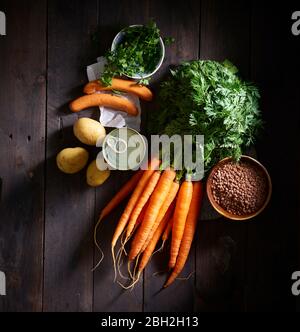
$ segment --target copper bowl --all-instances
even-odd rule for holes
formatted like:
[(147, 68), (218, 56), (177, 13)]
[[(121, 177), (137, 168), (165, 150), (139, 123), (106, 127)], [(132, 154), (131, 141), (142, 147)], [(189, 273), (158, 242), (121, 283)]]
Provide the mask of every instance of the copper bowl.
[(216, 211), (220, 214), (229, 219), (239, 221), (247, 220), (253, 218), (261, 213), (265, 209), (269, 202), (271, 197), (272, 191), (272, 184), (270, 176), (268, 172), (264, 166), (254, 158), (244, 155), (241, 157), (241, 161), (247, 161), (251, 163), (257, 167), (262, 170), (265, 175), (268, 186), (268, 192), (266, 196), (264, 204), (257, 211), (250, 214), (239, 216), (240, 215), (235, 215), (227, 211), (217, 203), (214, 199), (212, 192), (212, 180), (214, 175), (218, 168), (227, 163), (233, 160), (231, 158), (226, 158), (217, 163), (213, 168), (210, 173), (207, 180), (206, 189), (208, 198), (211, 204)]

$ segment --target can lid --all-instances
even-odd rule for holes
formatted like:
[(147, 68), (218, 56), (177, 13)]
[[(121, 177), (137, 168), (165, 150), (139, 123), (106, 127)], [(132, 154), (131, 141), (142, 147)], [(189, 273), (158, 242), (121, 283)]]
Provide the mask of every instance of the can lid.
[(105, 138), (103, 144), (103, 156), (105, 160), (112, 168), (120, 170), (125, 170), (134, 169), (138, 168), (143, 161), (145, 157), (146, 153), (146, 145), (144, 137), (135, 130), (127, 127), (122, 128), (118, 128), (111, 131)]
[(120, 138), (111, 136), (107, 140), (107, 144), (114, 152), (119, 153), (124, 153), (126, 151), (127, 147), (127, 142), (124, 140)]

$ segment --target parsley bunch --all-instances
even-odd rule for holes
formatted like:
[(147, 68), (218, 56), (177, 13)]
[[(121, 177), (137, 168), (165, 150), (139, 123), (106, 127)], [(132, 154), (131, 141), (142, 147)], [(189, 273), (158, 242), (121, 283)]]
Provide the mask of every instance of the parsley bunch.
[[(141, 78), (139, 83), (148, 84), (150, 80), (143, 78), (143, 75), (150, 73), (155, 69), (161, 57), (160, 36), (160, 32), (155, 22), (151, 21), (147, 25), (139, 26), (134, 26), (128, 27), (122, 30), (124, 34), (123, 38), (114, 51), (109, 51), (106, 55), (107, 63), (103, 74), (101, 78), (102, 83), (109, 86), (113, 77), (122, 75), (131, 76), (139, 75)], [(168, 43), (169, 39), (166, 40)]]
[(160, 95), (160, 106), (158, 112), (154, 114), (150, 126), (151, 133), (163, 133), (168, 135), (181, 134), (204, 135), (204, 156), (205, 170), (209, 169), (221, 159), (229, 156), (238, 161), (244, 149), (252, 144), (262, 124), (258, 103), (259, 93), (255, 86), (240, 79), (237, 75), (237, 68), (228, 61), (222, 63), (207, 60), (203, 61), (199, 60), (183, 63), (175, 70), (171, 71), (171, 77), (161, 84)]

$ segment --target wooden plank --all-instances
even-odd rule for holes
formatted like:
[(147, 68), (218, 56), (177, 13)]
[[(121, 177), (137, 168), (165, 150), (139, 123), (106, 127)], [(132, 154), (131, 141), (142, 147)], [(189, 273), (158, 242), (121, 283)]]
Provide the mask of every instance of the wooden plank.
[[(199, 50), (199, 29), (200, 7), (199, 1), (186, 1), (182, 2), (162, 1), (152, 1), (149, 8), (150, 16), (154, 18), (161, 30), (162, 35), (166, 37), (170, 36), (175, 38), (175, 43), (167, 47), (166, 60), (159, 73), (154, 77), (154, 81), (158, 82), (167, 75), (170, 65), (175, 65), (185, 60), (197, 59)], [(145, 271), (144, 288), (144, 310), (152, 312), (172, 312), (193, 311), (194, 303), (194, 274), (186, 281), (177, 281), (167, 289), (161, 290), (167, 276), (167, 269), (170, 247), (167, 245), (163, 251), (154, 256)], [(193, 249), (181, 277), (185, 277), (195, 270), (195, 261)], [(165, 273), (155, 274), (162, 271)]]
[[(86, 81), (86, 67), (96, 56), (91, 44), (91, 35), (97, 24), (97, 0), (85, 2), (75, 0), (70, 2), (60, 1), (50, 1), (48, 7), (48, 91), (47, 114), (47, 167), (45, 233), (44, 311), (91, 311), (93, 300), (93, 275), (91, 271), (93, 264), (93, 257), (92, 234), (95, 204), (95, 191), (87, 186), (85, 172), (84, 170), (74, 175), (67, 175), (60, 172), (57, 168), (55, 162), (55, 156), (63, 147), (82, 146), (72, 134), (72, 125), (79, 115), (70, 113), (68, 106), (70, 100), (82, 94), (82, 86)], [(90, 112), (82, 112), (81, 116), (90, 116)]]
[[(248, 311), (294, 311), (296, 298), (291, 295), (291, 275), (293, 271), (299, 270), (299, 248), (297, 244), (299, 240), (299, 157), (295, 157), (295, 151), (299, 151), (299, 108), (300, 102), (297, 76), (293, 74), (299, 63), (299, 41), (291, 32), (291, 15), (295, 8), (289, 4), (285, 6), (277, 4), (271, 8), (262, 2), (254, 1), (252, 9), (252, 47), (251, 54), (252, 64), (251, 68), (252, 80), (258, 83), (261, 91), (261, 108), (263, 112), (265, 122), (264, 135), (258, 147), (258, 156), (268, 169), (271, 175), (273, 183), (273, 195), (269, 206), (265, 212), (253, 222), (249, 223), (248, 245), (247, 252), (248, 261), (247, 266), (247, 288), (246, 293)], [(296, 177), (291, 181), (289, 174)], [(269, 31), (265, 27), (270, 27)]]
[(0, 116), (0, 150), (2, 158), (0, 165), (1, 190), (0, 221), (0, 270), (6, 274), (7, 287), (6, 296), (0, 296), (0, 311), (41, 311), (42, 307), (43, 250), (44, 178), (44, 158), (46, 87), (45, 73), (46, 69), (46, 1), (4, 1), (0, 0), (0, 9), (5, 12), (7, 20), (7, 36), (0, 36), (0, 71), (1, 75), (0, 98), (1, 109)]
[[(95, 271), (94, 282), (94, 311), (104, 311), (108, 312), (117, 311), (141, 311), (143, 304), (143, 293), (142, 282), (138, 284), (132, 292), (123, 290), (117, 283), (113, 283), (114, 276), (112, 260), (110, 250), (110, 244), (114, 230), (121, 213), (124, 208), (124, 203), (104, 222), (99, 231), (99, 239), (105, 252), (105, 258), (99, 268)], [(143, 1), (138, 4), (132, 0), (124, 2), (119, 0), (114, 0), (110, 1), (100, 1), (99, 12), (99, 55), (104, 55), (106, 51), (110, 48), (114, 36), (123, 28), (132, 24), (142, 24), (148, 21), (148, 1)], [(96, 201), (97, 212), (99, 212), (117, 191), (122, 183), (128, 178), (128, 173), (113, 171), (109, 180), (101, 187), (97, 188)], [(98, 252), (95, 252), (95, 263), (97, 262)], [(126, 284), (126, 280), (120, 279), (120, 281)]]
[[(246, 233), (246, 223), (231, 222), (221, 219), (217, 222), (212, 221), (200, 223), (198, 231), (196, 263), (196, 284), (197, 288), (196, 311), (235, 311), (244, 310), (244, 293)], [(248, 2), (234, 1), (213, 1), (203, 0), (201, 8), (201, 34), (200, 57), (204, 59), (210, 59), (222, 61), (228, 59), (238, 67), (243, 78), (248, 78), (249, 71), (250, 37), (250, 19), (249, 12), (250, 8)]]

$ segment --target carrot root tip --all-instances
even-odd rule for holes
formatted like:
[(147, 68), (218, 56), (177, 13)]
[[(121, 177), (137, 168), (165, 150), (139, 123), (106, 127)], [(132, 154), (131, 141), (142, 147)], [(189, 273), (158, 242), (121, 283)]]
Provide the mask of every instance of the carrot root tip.
[(114, 272), (114, 282), (116, 282), (117, 276), (116, 260), (114, 249), (114, 247), (113, 245), (111, 249), (112, 253), (113, 264)]
[(91, 271), (94, 272), (99, 266), (103, 260), (104, 258), (104, 253), (101, 248), (97, 240), (97, 231), (101, 222), (102, 219), (101, 214), (95, 226), (94, 231), (94, 243), (100, 254), (100, 257), (97, 263), (92, 269)]

